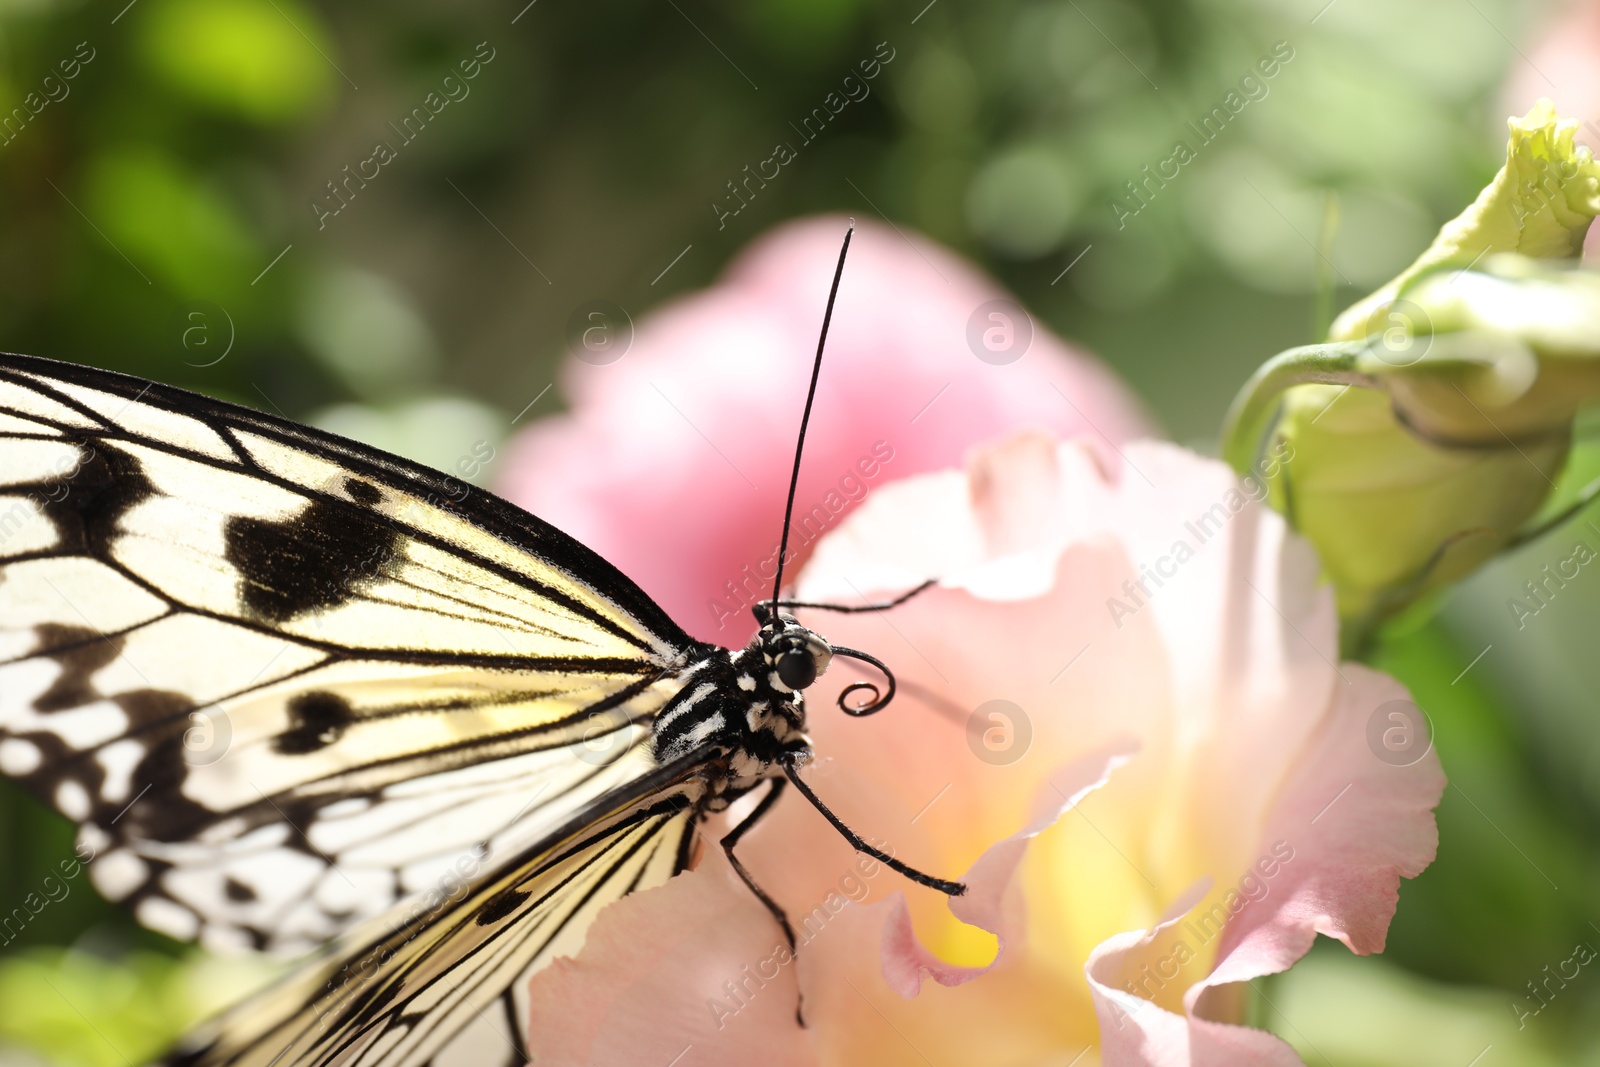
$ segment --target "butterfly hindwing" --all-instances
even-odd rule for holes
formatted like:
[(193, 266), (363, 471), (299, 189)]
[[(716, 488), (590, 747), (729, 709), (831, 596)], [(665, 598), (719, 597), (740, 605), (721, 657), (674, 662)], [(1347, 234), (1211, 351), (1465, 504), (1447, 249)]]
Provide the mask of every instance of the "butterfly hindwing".
[(697, 645), (612, 566), (541, 521), (484, 492), (385, 454), (232, 405), (110, 373), (22, 356), (0, 356), (0, 768), (82, 825), (96, 885), (156, 929), (218, 947), (308, 948), (428, 888), (487, 844), (500, 855), (540, 839), (564, 818), (652, 768), (649, 725), (697, 656)]
[(400, 917), (379, 919), (354, 932), (330, 952), (196, 1032), (167, 1062), (173, 1067), (391, 1067), (520, 1067), (528, 1061), (526, 984), (531, 976), (557, 956), (575, 954), (599, 909), (626, 894), (660, 884), (687, 866), (694, 848), (697, 816), (691, 760), (648, 776), (621, 793), (640, 798), (591, 824), (587, 814), (477, 886), (423, 898)]

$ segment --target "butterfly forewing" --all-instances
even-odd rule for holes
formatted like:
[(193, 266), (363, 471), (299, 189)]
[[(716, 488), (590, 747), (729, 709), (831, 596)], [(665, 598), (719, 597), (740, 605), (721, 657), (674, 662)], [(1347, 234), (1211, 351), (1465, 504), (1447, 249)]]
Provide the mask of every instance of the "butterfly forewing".
[(247, 410), (106, 372), (19, 356), (0, 356), (0, 768), (82, 825), (96, 885), (154, 928), (211, 945), (297, 949), (320, 943), (435, 885), (467, 857), (512, 853), (653, 767), (648, 726), (700, 649), (627, 579), (579, 544), (505, 502), (402, 460)]

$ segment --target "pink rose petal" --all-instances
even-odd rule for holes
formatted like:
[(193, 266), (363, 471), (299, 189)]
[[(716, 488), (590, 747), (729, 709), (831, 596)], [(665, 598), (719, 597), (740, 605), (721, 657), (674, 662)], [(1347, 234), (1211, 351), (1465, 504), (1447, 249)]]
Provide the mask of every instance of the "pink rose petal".
[[(541, 1067), (635, 1067), (640, 1064), (666, 1065), (682, 1055), (677, 1067), (714, 1063), (757, 1063), (806, 1067), (817, 1062), (805, 1033), (796, 1022), (798, 990), (793, 963), (777, 962), (776, 953), (787, 954), (779, 928), (735, 877), (717, 849), (701, 869), (687, 873), (654, 890), (630, 896), (604, 910), (589, 931), (584, 949), (576, 959), (559, 959), (530, 982), (531, 1049)], [(730, 998), (728, 982), (739, 996)]]
[[(1394, 706), (1413, 708), (1403, 687), (1383, 675), (1349, 662), (1340, 668), (1350, 683), (1336, 688), (1334, 704), (1290, 775), (1262, 833), (1257, 884), (1266, 886), (1260, 899), (1248, 899), (1227, 919), (1211, 974), (1184, 993), (1185, 1017), (1138, 998), (1120, 985), (1138, 977), (1131, 969), (1136, 949), (1151, 945), (1154, 935), (1111, 938), (1094, 952), (1086, 968), (1095, 992), (1108, 1054), (1157, 1067), (1240, 1063), (1299, 1064), (1299, 1059), (1285, 1043), (1258, 1031), (1205, 1017), (1206, 994), (1219, 987), (1286, 970), (1309, 950), (1317, 933), (1335, 937), (1359, 954), (1381, 951), (1397, 903), (1400, 878), (1416, 876), (1432, 861), (1438, 844), (1433, 812), (1446, 783), (1435, 752), (1429, 749), (1409, 766), (1396, 766), (1379, 757), (1369, 745), (1369, 720)], [(1159, 928), (1169, 932), (1183, 915)], [(1276, 868), (1270, 879), (1258, 876)]]
[(1050, 827), (1085, 796), (1105, 783), (1116, 769), (1129, 761), (1139, 745), (1125, 740), (1088, 755), (1053, 774), (1035, 802), (1035, 814), (1023, 829), (986, 849), (961, 880), (967, 887), (967, 893), (949, 900), (950, 911), (964, 922), (996, 934), (1000, 945), (993, 962), (981, 967), (961, 967), (942, 961), (917, 941), (903, 896), (897, 895), (891, 900), (883, 934), (883, 975), (890, 987), (908, 999), (920, 992), (923, 977), (930, 977), (943, 986), (961, 985), (990, 971), (1005, 953), (1007, 938), (1021, 936), (1021, 920), (1014, 907), (1007, 916), (1004, 904), (1029, 841)]
[[(819, 754), (806, 779), (847, 824), (907, 862), (942, 877), (967, 868), (972, 894), (953, 903), (860, 860), (822, 818), (791, 793), (741, 845), (741, 858), (796, 921), (802, 943), (797, 962), (773, 964), (777, 929), (712, 848), (704, 869), (617, 904), (602, 915), (577, 958), (537, 977), (531, 988), (536, 1047), (553, 1063), (725, 1063), (1068, 1062), (1096, 1047), (1104, 1065), (1275, 1067), (1299, 1062), (1283, 1040), (1243, 1026), (1241, 983), (1290, 966), (1322, 931), (1363, 953), (1381, 948), (1401, 878), (1420, 872), (1434, 853), (1433, 807), (1444, 785), (1434, 753), (1400, 767), (1369, 744), (1368, 725), (1405, 692), (1382, 675), (1337, 660), (1334, 608), (1311, 551), (1226, 468), (1165, 444), (1128, 442), (1116, 458), (1024, 433), (974, 451), (968, 467), (884, 485), (820, 544), (799, 589), (809, 598), (855, 599), (898, 590), (931, 573), (942, 583), (889, 615), (803, 615), (835, 643), (878, 652), (901, 679), (901, 695), (883, 715), (851, 720), (831, 704), (843, 685), (866, 674), (842, 659), (807, 694), (808, 728)], [(999, 697), (1023, 711), (1030, 743), (1010, 756), (990, 748), (980, 710)], [(810, 1030), (793, 1026), (794, 989), (803, 990)], [(1187, 937), (1196, 943), (1174, 969), (1163, 955)], [(990, 956), (974, 927), (1002, 940)], [(1180, 540), (1193, 549), (1173, 565)]]

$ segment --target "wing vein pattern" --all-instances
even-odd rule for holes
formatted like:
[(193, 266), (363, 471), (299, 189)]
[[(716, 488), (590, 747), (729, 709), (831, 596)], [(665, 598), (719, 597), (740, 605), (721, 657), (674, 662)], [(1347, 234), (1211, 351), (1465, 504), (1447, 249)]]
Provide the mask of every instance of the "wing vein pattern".
[(558, 956), (574, 953), (599, 909), (628, 893), (660, 884), (686, 867), (694, 847), (699, 789), (692, 757), (659, 770), (603, 802), (610, 812), (586, 811), (479, 884), (427, 897), (403, 916), (378, 918), (353, 931), (327, 953), (201, 1029), (167, 1061), (170, 1067), (361, 1067), (520, 1067), (528, 1061), (526, 983), (530, 976)]
[[(707, 654), (626, 577), (574, 540), (496, 497), (396, 457), (234, 405), (113, 373), (24, 356), (0, 355), (0, 769), (80, 825), (95, 886), (153, 928), (218, 949), (306, 950), (393, 916), (447, 888), (505, 882), (510, 855), (534, 881), (575, 860), (537, 851), (577, 813), (609, 812), (617, 797), (660, 773), (650, 747), (650, 723)], [(649, 883), (677, 863), (690, 819), (681, 789), (675, 811), (659, 810), (583, 844), (585, 878), (610, 870), (595, 898)], [(499, 924), (470, 959), (507, 951), (505, 966), (453, 963), (487, 983), (464, 1000), (486, 1025), (517, 1026), (509, 980), (542, 934)], [(416, 1064), (446, 1046), (430, 1029), (460, 1025), (459, 1011), (443, 1008), (437, 1019), (396, 1031), (350, 1022), (340, 1062)], [(420, 949), (472, 930), (440, 914), (400, 952), (420, 974), (444, 958)], [(555, 918), (542, 914), (553, 946), (584, 924)], [(609, 860), (634, 846), (667, 862)]]

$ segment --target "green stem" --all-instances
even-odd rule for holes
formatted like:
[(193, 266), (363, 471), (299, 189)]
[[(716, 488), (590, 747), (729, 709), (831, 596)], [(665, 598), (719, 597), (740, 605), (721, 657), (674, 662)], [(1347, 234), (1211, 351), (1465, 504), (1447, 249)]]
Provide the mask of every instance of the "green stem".
[(1509, 551), (1523, 546), (1554, 530), (1579, 513), (1600, 496), (1600, 479), (1595, 479), (1583, 488), (1574, 502), (1548, 519), (1534, 526), (1522, 530), (1506, 543), (1502, 551)]
[(1282, 394), (1293, 386), (1307, 384), (1329, 384), (1376, 388), (1376, 378), (1360, 370), (1361, 358), (1372, 346), (1368, 339), (1299, 347), (1282, 352), (1259, 368), (1236, 397), (1224, 421), (1221, 437), (1223, 458), (1241, 474), (1252, 469), (1262, 454), (1277, 414)]

